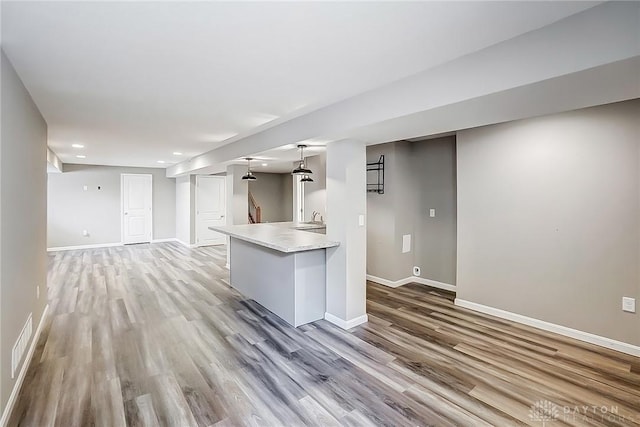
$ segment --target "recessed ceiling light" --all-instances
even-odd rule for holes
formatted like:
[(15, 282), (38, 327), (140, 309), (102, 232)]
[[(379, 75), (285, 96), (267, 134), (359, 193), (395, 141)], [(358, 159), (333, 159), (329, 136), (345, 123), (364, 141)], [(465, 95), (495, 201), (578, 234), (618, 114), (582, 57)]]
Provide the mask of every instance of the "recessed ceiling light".
[(184, 153), (181, 152), (173, 152), (173, 155), (180, 156)]
[(75, 143), (77, 144), (72, 144), (72, 147), (75, 148), (84, 148), (84, 145), (83, 144), (79, 144)]
[(265, 167), (269, 164), (266, 163), (262, 163), (262, 166)]
[(157, 163), (163, 164), (166, 162), (163, 160), (158, 160)]
[(83, 159), (87, 157), (84, 155), (76, 155), (76, 158)]

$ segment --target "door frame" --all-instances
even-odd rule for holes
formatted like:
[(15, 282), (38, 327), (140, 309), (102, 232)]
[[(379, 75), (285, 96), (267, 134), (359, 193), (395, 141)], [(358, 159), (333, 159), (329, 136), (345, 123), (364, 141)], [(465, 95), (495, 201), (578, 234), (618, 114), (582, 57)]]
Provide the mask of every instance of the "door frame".
[(195, 210), (194, 219), (194, 225), (195, 231), (194, 236), (195, 242), (194, 247), (206, 246), (210, 246), (205, 243), (199, 243), (198, 229), (199, 231), (198, 222), (199, 211), (198, 198), (199, 180), (203, 178), (207, 178), (211, 177), (223, 179), (224, 201), (225, 205), (224, 216), (224, 222), (227, 226), (228, 218), (228, 211), (227, 188), (227, 176), (211, 175), (196, 175), (196, 181), (194, 209)]
[(150, 240), (149, 244), (153, 242), (153, 180), (153, 174), (151, 174), (120, 173), (120, 215), (121, 219), (120, 223), (121, 231), (121, 244), (124, 245), (125, 244), (124, 233), (124, 223), (125, 219), (124, 210), (124, 176), (146, 176), (150, 177), (151, 182), (150, 201), (151, 206), (150, 215), (151, 229), (150, 236)]

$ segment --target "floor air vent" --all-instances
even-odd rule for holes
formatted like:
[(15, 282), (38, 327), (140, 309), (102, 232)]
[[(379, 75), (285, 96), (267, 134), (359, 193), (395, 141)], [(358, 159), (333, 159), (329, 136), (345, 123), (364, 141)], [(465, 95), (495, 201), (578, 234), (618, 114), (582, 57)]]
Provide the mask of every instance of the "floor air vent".
[(28, 318), (14, 346), (12, 351), (11, 374), (11, 378), (15, 378), (16, 371), (17, 371), (26, 349), (32, 334), (32, 314), (29, 314)]

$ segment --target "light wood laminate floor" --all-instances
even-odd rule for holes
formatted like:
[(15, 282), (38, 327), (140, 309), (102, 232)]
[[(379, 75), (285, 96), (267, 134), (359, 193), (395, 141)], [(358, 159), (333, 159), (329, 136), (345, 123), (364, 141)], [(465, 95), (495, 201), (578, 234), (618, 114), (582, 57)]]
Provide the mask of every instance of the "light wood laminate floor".
[(368, 323), (346, 332), (323, 320), (295, 329), (228, 286), (225, 247), (189, 249), (178, 244), (168, 243), (61, 252), (50, 255), (48, 300), (51, 308), (10, 421), (9, 426), (291, 426), (314, 425), (318, 426), (531, 425), (640, 425), (640, 359), (453, 306), (451, 294), (414, 284), (394, 289), (368, 283)]

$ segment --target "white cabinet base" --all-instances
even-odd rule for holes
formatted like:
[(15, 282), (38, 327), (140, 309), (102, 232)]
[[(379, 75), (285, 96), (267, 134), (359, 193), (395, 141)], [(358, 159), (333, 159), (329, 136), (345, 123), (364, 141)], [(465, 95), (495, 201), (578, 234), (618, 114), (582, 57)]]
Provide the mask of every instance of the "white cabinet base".
[(295, 327), (324, 318), (326, 293), (326, 249), (287, 253), (281, 252), (232, 237), (230, 237), (230, 284), (245, 296), (254, 300)]

